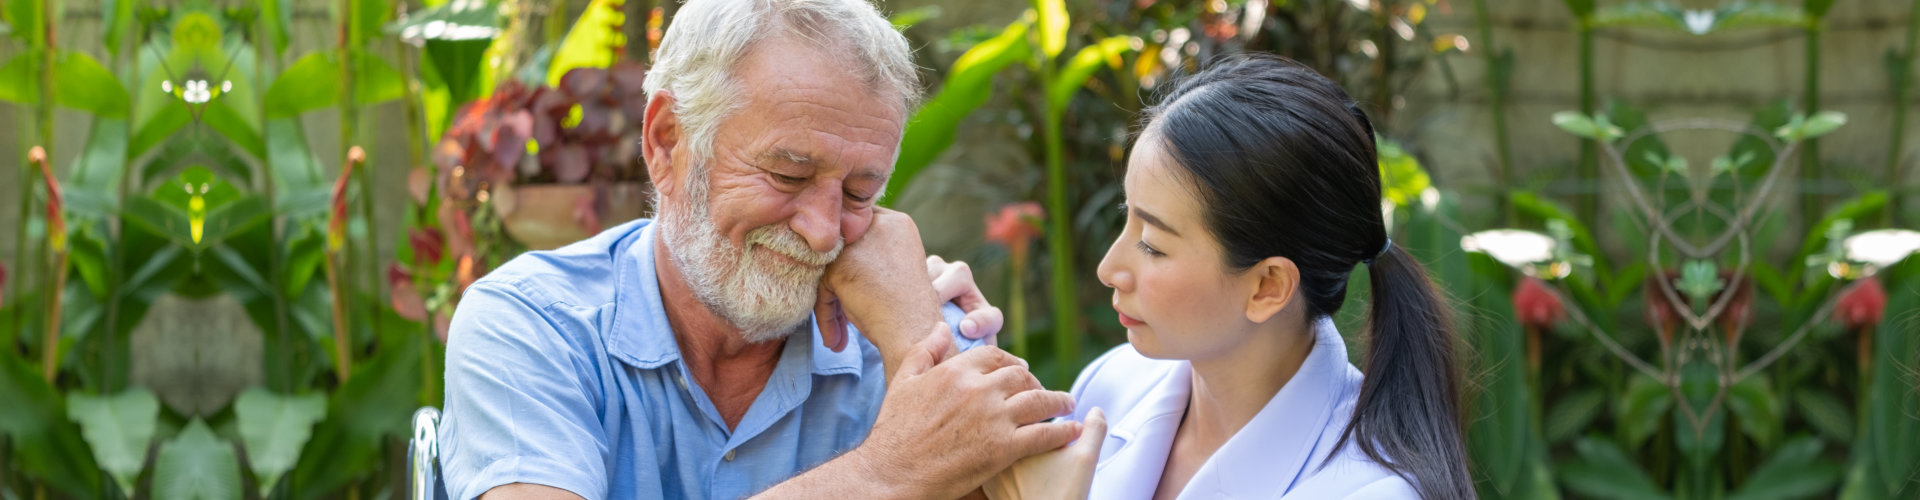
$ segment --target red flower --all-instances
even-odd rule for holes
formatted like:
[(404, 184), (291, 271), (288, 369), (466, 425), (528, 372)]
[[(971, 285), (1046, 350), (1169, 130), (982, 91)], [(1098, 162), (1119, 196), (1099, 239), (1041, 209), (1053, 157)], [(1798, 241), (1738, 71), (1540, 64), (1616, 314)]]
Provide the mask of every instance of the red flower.
[(28, 156), (30, 162), (38, 166), (44, 180), (48, 198), (47, 205), (47, 218), (49, 244), (55, 252), (62, 252), (65, 248), (67, 234), (64, 221), (62, 195), (57, 179), (48, 166), (48, 159), (47, 154), (41, 146), (36, 146), (30, 149)]
[(1044, 217), (1044, 209), (1036, 202), (1029, 201), (1010, 204), (1003, 206), (994, 214), (986, 217), (986, 240), (1007, 247), (1012, 251), (1016, 260), (1024, 261), (1030, 242), (1041, 235), (1041, 222)]
[(1542, 330), (1549, 330), (1565, 316), (1564, 306), (1558, 297), (1548, 290), (1544, 282), (1536, 278), (1526, 277), (1517, 287), (1513, 293), (1512, 300), (1514, 311), (1520, 323), (1527, 328)]
[(438, 228), (424, 227), (416, 227), (409, 231), (409, 240), (415, 261), (424, 266), (435, 266), (443, 259), (445, 244), (443, 233)]
[(395, 262), (390, 265), (387, 274), (387, 278), (391, 291), (391, 305), (398, 316), (413, 321), (426, 321), (427, 315), (423, 299), (416, 289), (412, 275), (401, 263)]
[(359, 146), (354, 146), (347, 152), (347, 159), (332, 191), (331, 200), (331, 218), (329, 224), (327, 243), (329, 250), (337, 250), (344, 244), (348, 202), (347, 197), (347, 191), (354, 166), (364, 161), (364, 152)]
[(1880, 323), (1886, 308), (1887, 296), (1883, 287), (1876, 278), (1869, 277), (1850, 286), (1845, 290), (1837, 301), (1833, 314), (1834, 318), (1848, 331), (1858, 331), (1872, 327)]

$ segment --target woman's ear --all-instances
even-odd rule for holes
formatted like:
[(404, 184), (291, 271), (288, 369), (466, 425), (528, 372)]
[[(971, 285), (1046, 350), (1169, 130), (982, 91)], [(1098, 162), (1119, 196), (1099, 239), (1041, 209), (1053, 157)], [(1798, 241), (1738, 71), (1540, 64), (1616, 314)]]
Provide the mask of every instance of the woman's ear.
[(663, 190), (663, 195), (680, 184), (681, 180), (674, 176), (678, 173), (673, 164), (673, 154), (684, 138), (682, 128), (674, 111), (675, 97), (668, 90), (660, 90), (650, 96), (643, 118), (641, 140), (641, 153), (654, 189)]
[(1300, 272), (1296, 265), (1289, 259), (1282, 257), (1270, 257), (1257, 263), (1248, 270), (1249, 277), (1255, 280), (1253, 292), (1247, 302), (1245, 314), (1248, 320), (1255, 323), (1263, 323), (1287, 307), (1296, 294), (1300, 280)]

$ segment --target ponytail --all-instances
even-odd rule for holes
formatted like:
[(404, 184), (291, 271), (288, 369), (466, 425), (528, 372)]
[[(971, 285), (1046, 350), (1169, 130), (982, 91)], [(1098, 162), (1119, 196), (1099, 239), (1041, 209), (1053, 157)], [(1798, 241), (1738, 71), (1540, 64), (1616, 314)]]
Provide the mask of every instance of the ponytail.
[(1424, 500), (1475, 499), (1472, 481), (1467, 472), (1460, 399), (1462, 378), (1456, 361), (1455, 334), (1448, 311), (1418, 261), (1398, 247), (1390, 247), (1369, 265), (1369, 277), (1372, 295), (1363, 368), (1365, 375), (1351, 421), (1343, 432), (1340, 445), (1355, 444), (1367, 457), (1408, 479)]

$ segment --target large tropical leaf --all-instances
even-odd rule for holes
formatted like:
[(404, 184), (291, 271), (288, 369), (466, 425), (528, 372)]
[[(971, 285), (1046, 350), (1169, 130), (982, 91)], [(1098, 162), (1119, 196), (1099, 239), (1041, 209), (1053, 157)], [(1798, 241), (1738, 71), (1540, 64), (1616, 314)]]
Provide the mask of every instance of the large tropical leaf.
[(195, 419), (176, 437), (168, 441), (161, 449), (155, 462), (152, 488), (154, 498), (190, 500), (220, 500), (237, 499), (243, 496), (238, 462), (231, 444), (214, 434), (204, 421)]
[(972, 111), (985, 103), (991, 95), (993, 76), (1009, 64), (1028, 59), (1026, 37), (1029, 22), (1019, 21), (1010, 25), (997, 36), (972, 47), (956, 61), (941, 88), (911, 120), (905, 130), (898, 159), (883, 202), (895, 199), (896, 194), (903, 191), (922, 170), (942, 154), (952, 143), (960, 123)]
[(135, 481), (142, 469), (149, 444), (155, 433), (155, 426), (159, 413), (159, 401), (152, 392), (144, 388), (137, 387), (117, 394), (105, 396), (75, 394), (68, 399), (68, 416), (81, 426), (83, 433), (101, 468), (113, 476), (123, 492), (133, 493)]
[(1056, 57), (1064, 50), (1070, 24), (1070, 20), (1064, 0), (1034, 0), (1037, 34), (1042, 52), (1048, 61)]
[(624, 51), (625, 37), (623, 30), (625, 16), (621, 9), (626, 0), (592, 0), (570, 30), (554, 54), (545, 79), (548, 86), (559, 87), (561, 78), (569, 71), (576, 68), (604, 68), (613, 65)]
[(313, 425), (326, 415), (326, 398), (320, 394), (282, 395), (257, 387), (242, 392), (235, 401), (234, 408), (242, 441), (246, 448), (251, 466), (260, 486), (261, 496), (267, 496), (282, 475), (294, 467), (300, 451), (310, 436)]
[(41, 378), (37, 371), (15, 356), (11, 349), (0, 350), (0, 401), (7, 402), (0, 405), (0, 433), (9, 437), (14, 452), (10, 462), (28, 475), (42, 481), (54, 491), (78, 498), (90, 498), (105, 495), (100, 470), (77, 426), (67, 420), (61, 396)]
[[(1114, 36), (1083, 48), (1061, 67), (1048, 87), (1049, 112), (1057, 115), (1063, 113), (1074, 94), (1084, 87), (1086, 82), (1097, 70), (1103, 66), (1113, 69), (1120, 69), (1124, 62), (1120, 56), (1126, 52), (1132, 50), (1133, 44), (1140, 42), (1132, 36)], [(1049, 0), (1055, 2), (1061, 0)]]
[(1578, 457), (1562, 463), (1557, 471), (1562, 484), (1572, 491), (1591, 498), (1627, 500), (1654, 500), (1670, 498), (1636, 462), (1609, 440), (1595, 436), (1587, 436), (1579, 439), (1573, 444)]
[(1834, 485), (1840, 480), (1842, 471), (1840, 466), (1822, 458), (1825, 443), (1814, 437), (1799, 437), (1783, 444), (1758, 468), (1750, 475), (1750, 479), (1733, 492), (1727, 500), (1787, 500), (1816, 497), (1824, 493), (1830, 493)]

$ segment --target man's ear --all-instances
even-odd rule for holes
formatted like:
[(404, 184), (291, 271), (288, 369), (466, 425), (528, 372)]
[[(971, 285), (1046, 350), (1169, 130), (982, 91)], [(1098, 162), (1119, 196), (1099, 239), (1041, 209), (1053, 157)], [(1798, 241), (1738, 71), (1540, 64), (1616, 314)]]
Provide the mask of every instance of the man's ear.
[(683, 172), (673, 164), (675, 151), (682, 143), (684, 131), (674, 110), (676, 100), (671, 92), (663, 89), (655, 92), (649, 98), (642, 125), (641, 151), (653, 188), (664, 194), (670, 194), (685, 181), (676, 177)]
[(1245, 313), (1248, 320), (1257, 323), (1263, 323), (1285, 308), (1295, 296), (1300, 282), (1300, 272), (1296, 265), (1289, 259), (1282, 257), (1270, 257), (1257, 263), (1248, 270), (1249, 278), (1255, 280), (1253, 291), (1247, 302)]

